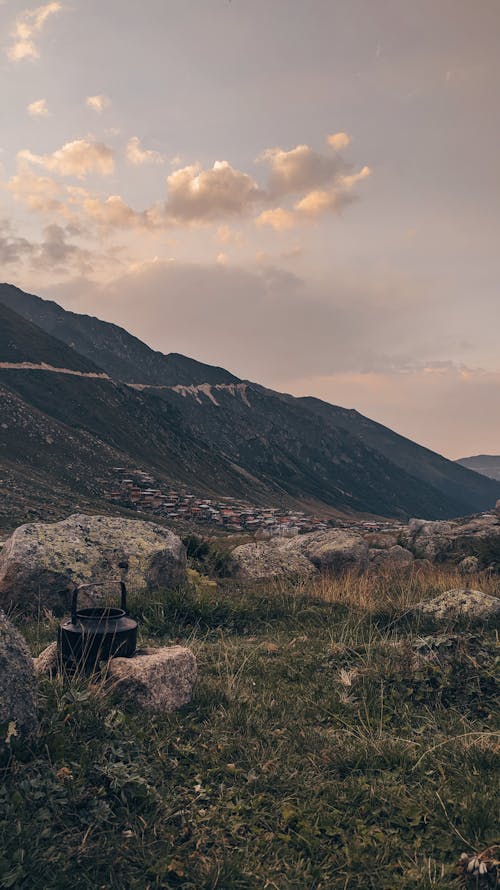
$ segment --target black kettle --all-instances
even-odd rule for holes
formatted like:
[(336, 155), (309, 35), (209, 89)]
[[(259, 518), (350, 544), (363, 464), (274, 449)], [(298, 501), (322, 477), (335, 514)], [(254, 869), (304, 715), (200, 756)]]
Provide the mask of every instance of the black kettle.
[[(115, 657), (132, 657), (136, 651), (138, 622), (128, 616), (126, 597), (126, 587), (123, 581), (85, 584), (75, 588), (72, 595), (71, 618), (62, 622), (58, 629), (58, 655), (60, 663), (66, 670), (91, 673), (97, 669), (100, 662)], [(87, 587), (103, 586), (108, 583), (120, 583), (121, 593), (121, 607), (94, 607), (79, 609), (77, 604), (79, 591)]]

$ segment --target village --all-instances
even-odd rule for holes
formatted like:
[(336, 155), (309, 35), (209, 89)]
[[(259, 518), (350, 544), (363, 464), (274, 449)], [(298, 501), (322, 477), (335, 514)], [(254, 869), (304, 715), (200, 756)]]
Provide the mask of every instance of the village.
[(394, 521), (386, 520), (353, 521), (315, 516), (300, 510), (288, 510), (277, 507), (260, 507), (229, 496), (216, 498), (202, 498), (180, 486), (175, 488), (162, 486), (151, 474), (139, 468), (113, 467), (113, 485), (104, 492), (106, 498), (127, 509), (145, 511), (176, 522), (188, 522), (209, 524), (231, 533), (243, 532), (254, 533), (267, 537), (291, 537), (311, 531), (322, 531), (332, 527), (345, 527), (376, 531), (394, 525)]

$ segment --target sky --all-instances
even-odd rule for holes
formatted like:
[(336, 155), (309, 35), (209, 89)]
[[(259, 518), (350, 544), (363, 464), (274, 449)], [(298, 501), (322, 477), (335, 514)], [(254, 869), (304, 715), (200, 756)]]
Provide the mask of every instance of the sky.
[(147, 0), (55, 0), (39, 5), (20, 0), (0, 0), (0, 278), (73, 309), (114, 321), (163, 352), (178, 352), (227, 368), (239, 376), (297, 395), (313, 395), (360, 412), (451, 458), (480, 453), (500, 454), (499, 272), (500, 6), (498, 0)]

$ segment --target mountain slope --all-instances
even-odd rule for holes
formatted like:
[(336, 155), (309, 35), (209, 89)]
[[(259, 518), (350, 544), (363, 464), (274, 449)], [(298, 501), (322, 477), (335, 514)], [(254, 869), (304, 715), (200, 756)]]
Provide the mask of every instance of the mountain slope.
[(0, 302), (69, 346), (78, 353), (104, 368), (111, 377), (126, 382), (163, 385), (217, 383), (229, 383), (237, 381), (236, 377), (223, 369), (210, 366), (175, 353), (166, 356), (152, 349), (117, 325), (103, 321), (91, 316), (78, 314), (65, 310), (56, 303), (28, 294), (10, 284), (0, 284)]
[(346, 514), (368, 513), (398, 517), (413, 515), (442, 518), (488, 509), (500, 495), (500, 485), (425, 449), (353, 411), (336, 407), (312, 398), (297, 399), (239, 379), (228, 373), (181, 356), (161, 356), (119, 327), (95, 319), (66, 312), (61, 307), (6, 285), (0, 287), (0, 303), (16, 309), (22, 317), (36, 322), (50, 337), (55, 330), (75, 355), (80, 349), (87, 362), (96, 363), (111, 377), (127, 380), (135, 388), (117, 382), (46, 374), (42, 383), (39, 371), (6, 371), (1, 379), (28, 404), (68, 427), (95, 437), (105, 445), (171, 479), (188, 480), (192, 490), (244, 496), (260, 503), (302, 503), (312, 510), (322, 507)]
[(475, 472), (496, 480), (500, 480), (500, 456), (496, 455), (477, 455), (459, 459), (456, 463), (475, 471)]

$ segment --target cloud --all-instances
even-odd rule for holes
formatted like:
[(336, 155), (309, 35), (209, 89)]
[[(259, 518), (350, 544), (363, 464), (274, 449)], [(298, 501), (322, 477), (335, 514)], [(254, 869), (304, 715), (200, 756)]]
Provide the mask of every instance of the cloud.
[(62, 3), (55, 1), (31, 10), (23, 11), (16, 20), (12, 35), (13, 41), (7, 51), (8, 58), (12, 61), (19, 61), (27, 59), (35, 60), (39, 58), (39, 52), (36, 40), (41, 33), (48, 18), (62, 9)]
[(5, 220), (0, 220), (0, 263), (4, 265), (9, 265), (22, 263), (26, 257), (31, 256), (33, 249), (32, 245), (27, 239), (19, 237), (13, 234), (9, 223)]
[(23, 202), (29, 210), (44, 213), (60, 212), (64, 207), (60, 199), (62, 194), (61, 186), (50, 177), (37, 175), (27, 164), (21, 163), (16, 174), (3, 185), (13, 196), (15, 200)]
[(339, 151), (349, 146), (351, 139), (349, 135), (345, 132), (339, 132), (332, 134), (327, 137), (327, 142), (334, 150)]
[(288, 151), (278, 148), (266, 149), (258, 159), (270, 164), (271, 170), (268, 181), (268, 195), (273, 198), (296, 194), (314, 189), (326, 184), (332, 183), (340, 176), (348, 172), (350, 167), (338, 155), (328, 156), (316, 152), (307, 145), (299, 145)]
[(138, 137), (132, 137), (128, 142), (126, 148), (126, 155), (127, 161), (133, 165), (140, 166), (149, 163), (161, 163), (163, 159), (160, 153), (156, 151), (143, 149)]
[(284, 231), (293, 228), (296, 223), (296, 218), (294, 214), (280, 207), (264, 211), (255, 220), (257, 226), (269, 226), (273, 228), (277, 231)]
[(49, 111), (45, 99), (40, 99), (31, 103), (27, 106), (27, 110), (30, 116), (37, 118), (38, 117), (49, 117)]
[(81, 274), (88, 274), (92, 273), (91, 252), (67, 241), (67, 231), (62, 227), (56, 224), (51, 224), (43, 229), (43, 239), (37, 248), (33, 261), (33, 267), (58, 271), (66, 271), (70, 268)]
[(163, 215), (163, 209), (161, 205), (155, 205), (142, 212), (134, 210), (118, 195), (111, 195), (104, 200), (87, 192), (83, 189), (74, 188), (69, 190), (72, 202), (81, 208), (86, 218), (101, 228), (107, 231), (119, 229), (151, 229), (159, 227), (164, 223)]
[(169, 220), (182, 224), (210, 221), (232, 216), (242, 216), (248, 213), (258, 200), (263, 197), (256, 182), (247, 174), (234, 168), (225, 160), (216, 162), (212, 168), (204, 170), (198, 165), (187, 166), (171, 173), (167, 178), (168, 192), (166, 207), (166, 215)]
[(107, 108), (111, 106), (111, 100), (106, 96), (102, 94), (91, 96), (86, 97), (86, 105), (91, 109), (100, 114)]
[(103, 143), (79, 139), (65, 144), (53, 153), (44, 155), (37, 155), (28, 150), (19, 151), (18, 158), (21, 162), (25, 161), (42, 167), (50, 171), (63, 176), (74, 176), (81, 179), (90, 173), (94, 172), (104, 176), (112, 174), (114, 170), (114, 151)]
[(357, 173), (339, 177), (334, 185), (328, 189), (314, 189), (295, 204), (295, 208), (298, 213), (308, 217), (317, 217), (327, 212), (338, 212), (345, 206), (354, 201), (353, 188), (358, 183), (371, 175), (371, 169), (366, 166)]

